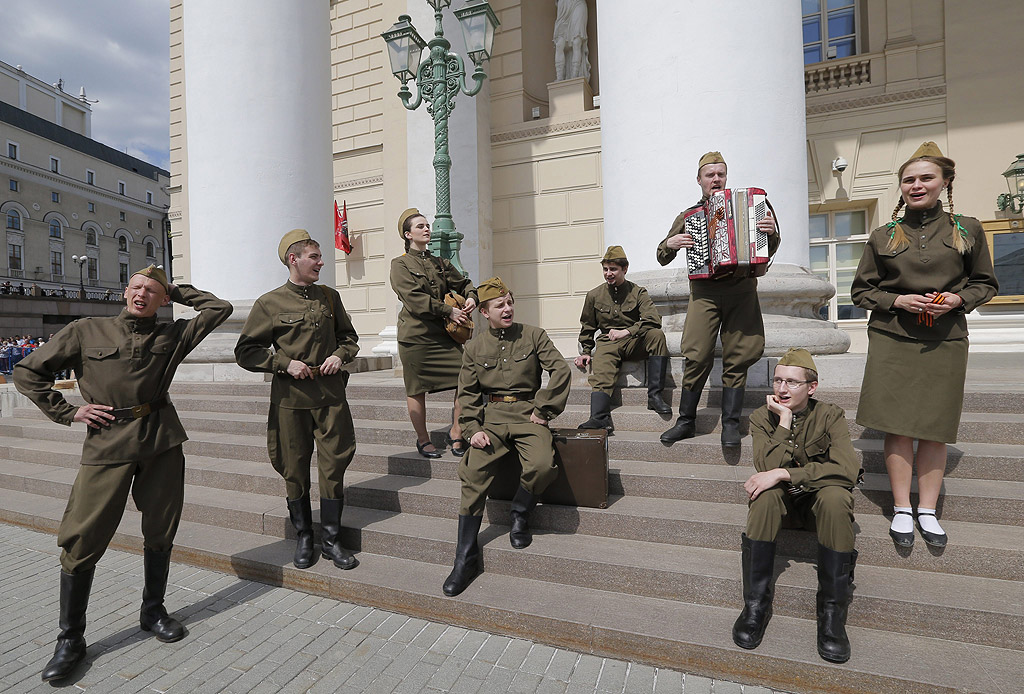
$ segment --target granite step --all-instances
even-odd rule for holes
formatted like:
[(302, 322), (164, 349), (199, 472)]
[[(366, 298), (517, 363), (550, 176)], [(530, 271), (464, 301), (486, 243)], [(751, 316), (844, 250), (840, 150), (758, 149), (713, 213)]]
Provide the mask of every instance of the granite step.
[[(748, 500), (741, 485), (753, 472), (752, 467), (699, 463), (664, 463), (614, 459), (609, 462), (609, 489), (612, 494), (640, 497), (746, 504)], [(202, 484), (228, 490), (247, 488), (275, 494), (281, 491), (280, 480), (269, 464), (263, 438), (251, 435), (210, 433), (195, 430), (183, 447), (188, 457), (188, 480), (202, 472)], [(1024, 482), (968, 479), (950, 477), (945, 480), (939, 511), (942, 519), (1022, 526), (1024, 522)], [(12, 459), (77, 467), (80, 457), (81, 427), (67, 428), (43, 422), (29, 421), (23, 424), (0, 424), (0, 456)], [(458, 459), (450, 455), (430, 461), (401, 446), (361, 443), (350, 470), (385, 475), (457, 480)], [(854, 489), (857, 514), (890, 514), (891, 496), (888, 478), (884, 473), (869, 473), (864, 475), (864, 484)], [(231, 469), (233, 459), (239, 463)], [(913, 496), (916, 500), (916, 481)]]
[[(636, 595), (740, 609), (742, 589), (739, 571), (739, 553), (735, 548), (716, 550), (613, 538), (539, 532), (533, 545), (526, 551), (513, 550), (507, 543), (508, 526), (490, 524), (480, 530), (487, 571), (527, 578), (540, 574), (549, 582)], [(920, 572), (860, 565), (850, 624), (1009, 648), (1024, 648), (1024, 604), (1013, 598), (1022, 588), (1018, 582)], [(403, 513), (399, 514), (350, 505), (346, 507), (344, 542), (355, 551), (448, 565), (454, 553), (454, 520)], [(183, 520), (281, 538), (294, 537), (280, 500), (253, 499), (253, 495), (238, 495), (238, 503), (222, 506), (215, 522), (206, 521), (195, 488), (188, 486)], [(780, 556), (777, 563), (775, 613), (802, 616), (814, 614), (817, 579), (813, 561)], [(12, 491), (58, 498), (43, 482), (60, 488), (71, 482), (64, 471), (39, 469), (33, 475), (41, 484), (23, 486)], [(10, 467), (0, 462), (0, 479), (10, 474)]]
[[(745, 526), (746, 509), (742, 504), (613, 496), (608, 509), (590, 509), (541, 504), (530, 524), (539, 531), (580, 534), (674, 545), (725, 549), (734, 547)], [(943, 552), (933, 552), (921, 542), (908, 552), (895, 550), (888, 535), (888, 521), (880, 515), (859, 514), (856, 523), (860, 564), (1016, 580), (1024, 568), (1024, 528), (949, 520), (942, 522), (953, 540)], [(262, 480), (264, 485), (254, 485), (255, 491), (225, 490), (195, 484), (193, 470), (198, 461), (189, 458), (185, 518), (247, 530), (256, 527), (283, 537), (287, 530), (282, 484), (267, 467), (249, 478)], [(448, 519), (456, 517), (458, 509), (459, 485), (458, 481), (351, 472), (347, 476), (346, 499), (348, 506)], [(0, 487), (67, 498), (76, 470), (46, 462), (0, 461)], [(779, 543), (790, 556), (812, 559), (816, 556), (816, 540), (812, 533), (784, 530)], [(498, 523), (507, 523), (508, 502), (490, 500), (484, 517)], [(269, 521), (277, 524), (271, 532), (263, 527)], [(263, 493), (273, 486), (277, 493)]]
[[(578, 587), (569, 591), (561, 584), (487, 570), (465, 593), (454, 599), (442, 596), (438, 588), (450, 569), (448, 565), (362, 552), (358, 569), (342, 573), (323, 560), (307, 571), (290, 567), (292, 544), (255, 533), (183, 521), (176, 538), (175, 563), (187, 563), (309, 592), (472, 628), (534, 639), (548, 644), (660, 666), (670, 666), (698, 674), (798, 692), (900, 692), (1013, 691), (1021, 676), (1020, 651), (852, 625), (848, 627), (854, 656), (842, 667), (826, 663), (816, 656), (813, 619), (779, 613), (772, 619), (764, 643), (755, 651), (743, 651), (732, 644), (730, 634), (737, 607), (725, 607)], [(4, 492), (2, 520), (53, 533), (63, 511), (63, 500), (24, 493)], [(111, 546), (135, 552), (141, 551), (138, 513), (127, 511)], [(958, 661), (971, 667), (948, 667)]]

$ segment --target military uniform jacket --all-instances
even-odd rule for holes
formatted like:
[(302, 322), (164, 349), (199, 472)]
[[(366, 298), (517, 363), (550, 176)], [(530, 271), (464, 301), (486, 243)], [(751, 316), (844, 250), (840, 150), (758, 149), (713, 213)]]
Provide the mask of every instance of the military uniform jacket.
[(390, 276), (391, 287), (404, 305), (398, 316), (398, 342), (417, 344), (432, 344), (441, 341), (453, 342), (444, 328), (444, 319), (451, 315), (453, 309), (443, 301), (450, 290), (466, 298), (478, 299), (476, 290), (469, 278), (461, 274), (449, 260), (438, 258), (427, 251), (411, 251), (392, 260)]
[[(757, 277), (723, 277), (715, 279), (689, 279), (691, 296), (697, 297), (706, 296), (722, 296), (756, 292), (757, 282)], [(667, 244), (668, 239), (682, 232), (685, 214), (705, 203), (703, 199), (679, 214), (673, 222), (667, 235), (659, 245), (657, 251), (657, 258), (660, 265), (665, 266), (675, 259), (679, 251), (669, 248)], [(780, 245), (780, 234), (776, 220), (776, 233), (768, 235), (768, 246), (769, 256), (773, 256)]]
[(584, 354), (591, 354), (595, 346), (595, 331), (600, 330), (602, 334), (596, 339), (608, 341), (607, 333), (612, 329), (627, 329), (632, 337), (643, 333), (648, 330), (661, 327), (661, 318), (646, 289), (625, 279), (621, 285), (614, 287), (605, 283), (589, 291), (586, 296), (580, 320), (581, 326), (579, 341)]
[[(184, 283), (175, 287), (170, 294), (172, 301), (195, 308), (199, 316), (170, 323), (157, 322), (156, 317), (136, 318), (124, 310), (115, 318), (84, 318), (71, 323), (16, 365), (13, 375), (17, 388), (55, 422), (70, 425), (78, 408), (68, 403), (60, 392), (52, 389), (54, 373), (73, 368), (77, 375), (80, 392), (87, 402), (120, 409), (153, 402), (167, 394), (177, 366), (202, 340), (229, 317), (232, 311), (232, 304)], [(98, 429), (88, 428), (82, 455), (82, 464), (118, 464), (152, 457), (184, 442), (187, 438), (174, 407), (170, 404), (141, 418)]]
[[(484, 330), (466, 344), (460, 373), (458, 396), (461, 407), (460, 422), (467, 440), (482, 429), (485, 422), (499, 424), (528, 423), (531, 412), (546, 420), (551, 420), (564, 410), (569, 395), (571, 372), (563, 356), (555, 347), (545, 331), (537, 327), (514, 323), (509, 328)], [(525, 401), (510, 403), (490, 403), (488, 396), (493, 395), (533, 395)], [(547, 388), (541, 388), (543, 370), (550, 374)]]
[(291, 360), (301, 361), (312, 367), (319, 367), (329, 356), (338, 356), (344, 365), (354, 360), (358, 352), (358, 336), (344, 308), (339, 294), (335, 289), (321, 285), (300, 286), (288, 281), (282, 286), (263, 295), (254, 303), (235, 348), (235, 357), (238, 364), (249, 371), (273, 373), (270, 402), (281, 407), (292, 409), (311, 409), (339, 403), (345, 398), (346, 373), (340, 371), (330, 376), (318, 375), (310, 379), (295, 379), (286, 372)]
[[(935, 341), (963, 338), (968, 335), (966, 313), (992, 299), (999, 289), (982, 225), (977, 219), (961, 216), (959, 220), (972, 244), (966, 255), (954, 249), (952, 240), (953, 224), (939, 202), (933, 209), (922, 211), (908, 210), (901, 223), (910, 243), (894, 251), (888, 250), (891, 230), (888, 226), (879, 227), (871, 233), (851, 287), (851, 299), (855, 305), (871, 311), (868, 326), (898, 336)], [(903, 294), (925, 294), (932, 291), (957, 293), (964, 301), (962, 309), (955, 309), (935, 318), (932, 327), (918, 322), (917, 315), (893, 307), (896, 298)]]
[(843, 409), (831, 403), (823, 403), (811, 398), (806, 408), (793, 416), (792, 430), (779, 426), (779, 417), (764, 405), (751, 414), (749, 420), (754, 452), (754, 465), (758, 473), (781, 467), (789, 470), (792, 485), (806, 491), (815, 491), (826, 486), (840, 486), (852, 489), (858, 481), (860, 466), (850, 438), (849, 430)]

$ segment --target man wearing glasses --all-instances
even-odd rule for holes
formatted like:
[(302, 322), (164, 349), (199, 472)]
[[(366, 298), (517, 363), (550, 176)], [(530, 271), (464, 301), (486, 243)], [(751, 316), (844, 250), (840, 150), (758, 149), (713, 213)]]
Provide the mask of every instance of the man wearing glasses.
[(803, 349), (790, 349), (779, 361), (774, 373), (773, 394), (767, 396), (767, 403), (750, 415), (750, 431), (753, 441), (755, 473), (743, 485), (750, 499), (746, 531), (742, 538), (742, 572), (744, 608), (733, 628), (734, 643), (749, 650), (758, 647), (772, 614), (773, 574), (777, 535), (781, 527), (817, 530), (818, 539), (817, 646), (820, 657), (831, 662), (847, 662), (851, 653), (845, 625), (855, 560), (852, 492), (861, 472), (842, 407), (812, 398), (818, 385), (816, 368), (810, 353)]

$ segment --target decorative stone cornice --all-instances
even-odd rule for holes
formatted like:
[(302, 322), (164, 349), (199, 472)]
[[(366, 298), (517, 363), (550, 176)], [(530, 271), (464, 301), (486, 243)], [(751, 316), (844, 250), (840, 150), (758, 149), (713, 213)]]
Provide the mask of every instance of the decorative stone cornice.
[(138, 199), (118, 194), (101, 187), (85, 183), (61, 174), (56, 174), (48, 170), (28, 164), (20, 160), (14, 160), (3, 158), (3, 167), (22, 175), (32, 176), (35, 180), (60, 185), (72, 190), (86, 198), (102, 199), (114, 206), (123, 209), (130, 209), (146, 215), (161, 215), (165, 211), (162, 207), (155, 204), (150, 204)]
[(927, 88), (860, 98), (815, 105), (806, 106), (806, 112), (808, 116), (852, 109), (886, 105), (906, 101), (944, 96), (946, 92), (946, 87), (943, 85)]
[(372, 176), (337, 182), (334, 185), (334, 192), (338, 191), (383, 184), (383, 175), (379, 174)]
[(505, 142), (567, 132), (591, 129), (600, 126), (600, 116), (583, 119), (556, 123), (510, 131), (498, 132), (491, 135), (491, 143)]

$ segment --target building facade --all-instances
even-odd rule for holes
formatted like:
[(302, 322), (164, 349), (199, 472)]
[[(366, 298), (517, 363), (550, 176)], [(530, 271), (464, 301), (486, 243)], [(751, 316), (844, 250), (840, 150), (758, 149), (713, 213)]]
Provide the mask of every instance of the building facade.
[(0, 285), (9, 281), (14, 287), (35, 285), (42, 290), (76, 293), (84, 286), (89, 294), (120, 293), (127, 284), (130, 272), (149, 263), (167, 265), (167, 221), (169, 172), (91, 139), (91, 111), (86, 99), (63, 92), (62, 85), (48, 85), (13, 66), (0, 62), (0, 181), (0, 211), (3, 221), (5, 255), (0, 260)]
[[(590, 78), (555, 82), (554, 46), (555, 1), (491, 0), (500, 22), (484, 90), (474, 98), (457, 97), (451, 122), (452, 206), (456, 226), (465, 235), (461, 261), (476, 281), (498, 273), (515, 288), (519, 319), (545, 327), (565, 354), (574, 354), (580, 309), (586, 292), (601, 281), (598, 261), (609, 242), (626, 245), (633, 271), (655, 270), (654, 249), (677, 212), (696, 201), (695, 162), (703, 151), (720, 148), (729, 162), (731, 185), (803, 186), (804, 167), (769, 151), (776, 132), (738, 132), (701, 140), (700, 104), (686, 101), (699, 75), (688, 65), (683, 70), (672, 46), (642, 51), (654, 64), (635, 64), (630, 58), (654, 29), (684, 38), (704, 25), (699, 3), (658, 1), (624, 22), (617, 0), (587, 0)], [(898, 196), (896, 169), (922, 141), (933, 140), (957, 162), (956, 211), (980, 218), (999, 238), (997, 268), (1009, 278), (1020, 272), (1012, 253), (1022, 236), (1020, 216), (995, 209), (996, 196), (1007, 189), (1001, 174), (1024, 144), (1024, 99), (1014, 87), (1014, 62), (1003, 55), (1024, 19), (1024, 6), (1012, 0), (964, 3), (944, 0), (804, 0), (791, 19), (789, 1), (766, 5), (793, 25), (784, 51), (804, 52), (803, 93), (789, 105), (806, 133), (806, 201), (782, 200), (783, 262), (804, 267), (836, 287), (836, 295), (819, 307), (819, 315), (849, 334), (853, 351), (865, 350), (865, 317), (849, 302), (849, 287), (867, 232), (888, 220)], [(330, 3), (330, 100), (334, 199), (347, 205), (353, 253), (335, 253), (335, 282), (361, 336), (363, 352), (390, 350), (399, 305), (387, 282), (390, 259), (403, 252), (394, 222), (402, 210), (412, 205), (431, 213), (434, 205), (433, 125), (423, 108), (411, 113), (400, 104), (381, 33), (405, 13), (428, 39), (434, 17), (423, 0), (336, 0)], [(184, 259), (175, 276), (188, 277), (190, 246), (188, 190), (189, 170), (185, 64), (188, 41), (187, 0), (171, 6), (172, 170), (171, 220), (175, 251)], [(970, 316), (973, 349), (1018, 349), (1024, 340), (1024, 318), (1017, 295), (1005, 295)], [(778, 49), (766, 38), (752, 38), (748, 52), (738, 44), (706, 67), (708, 82), (730, 73), (748, 75), (753, 94)], [(458, 24), (446, 16), (445, 31), (457, 51), (461, 40)], [(622, 155), (625, 129), (639, 130), (641, 136)], [(265, 231), (269, 240), (288, 229)], [(738, 102), (734, 109), (759, 107)]]

